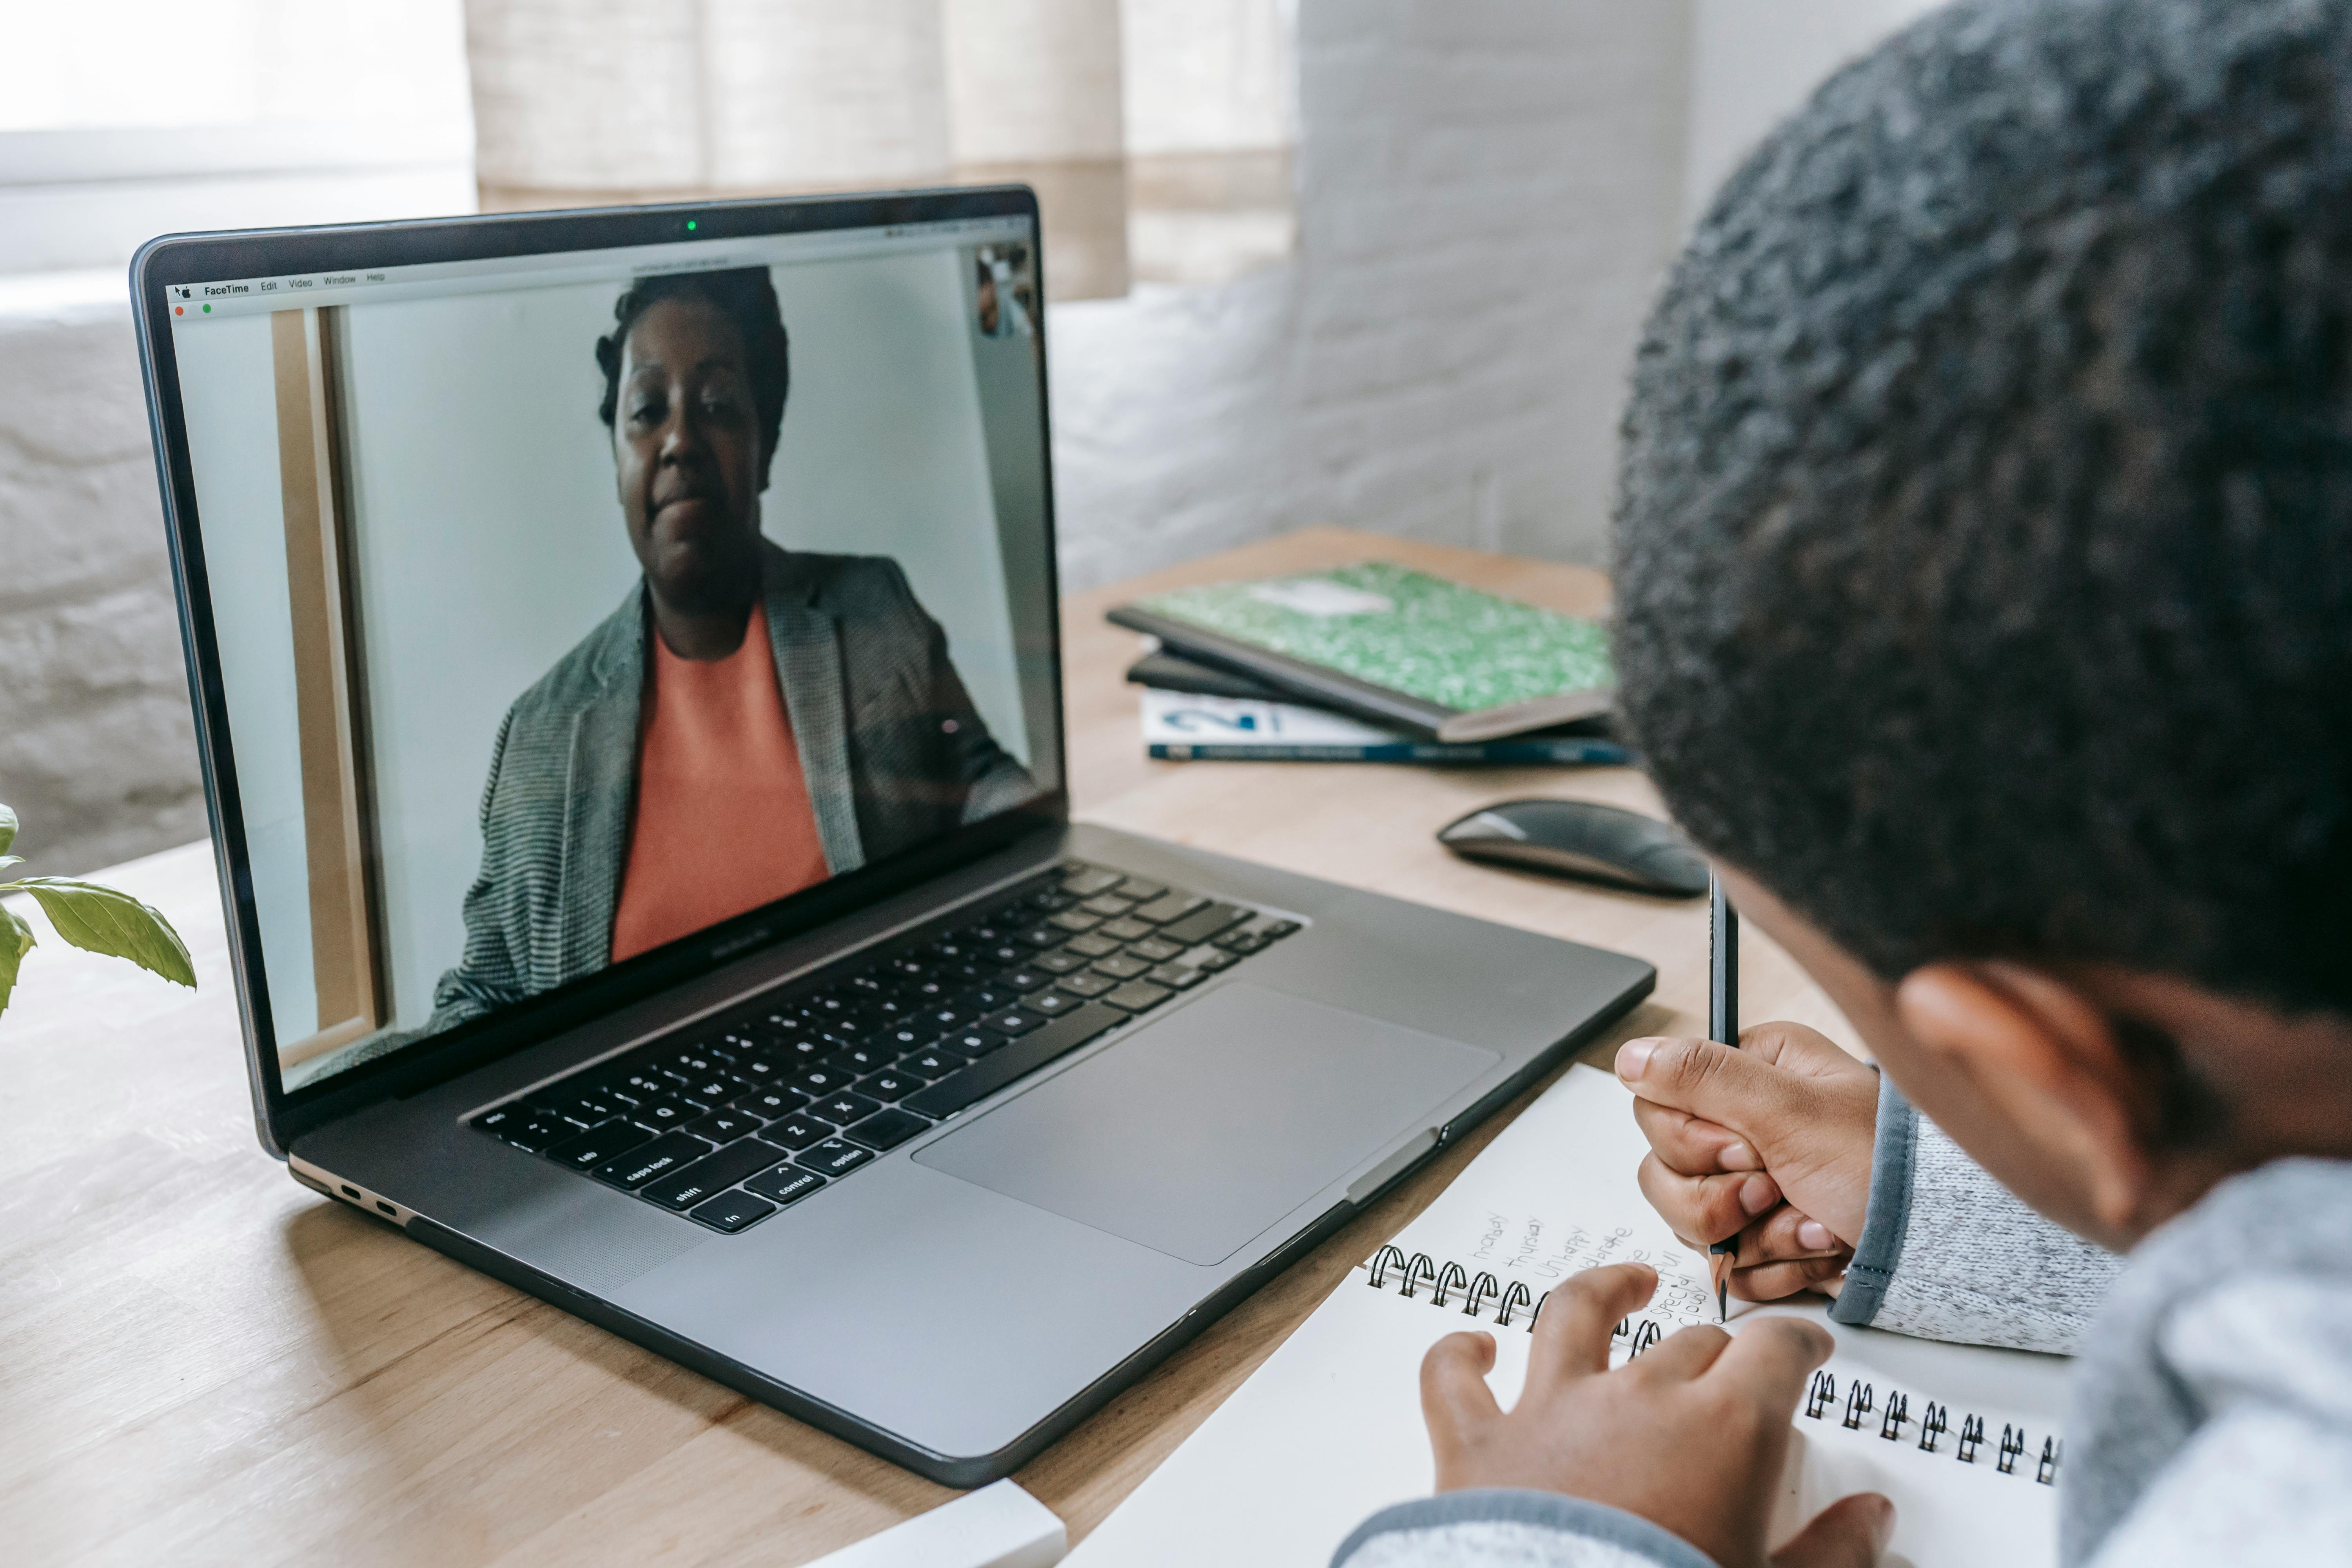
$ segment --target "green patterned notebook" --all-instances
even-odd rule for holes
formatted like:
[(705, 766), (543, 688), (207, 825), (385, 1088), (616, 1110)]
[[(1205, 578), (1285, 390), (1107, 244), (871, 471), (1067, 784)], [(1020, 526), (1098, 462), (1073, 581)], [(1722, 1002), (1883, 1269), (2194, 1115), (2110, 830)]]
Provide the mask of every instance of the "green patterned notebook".
[(1251, 676), (1307, 701), (1455, 742), (1484, 740), (1598, 717), (1612, 706), (1614, 679), (1605, 630), (1600, 625), (1486, 594), (1442, 578), (1378, 561), (1295, 576), (1208, 585), (1151, 595), (1109, 613), (1113, 622), (1154, 636), (1182, 656)]

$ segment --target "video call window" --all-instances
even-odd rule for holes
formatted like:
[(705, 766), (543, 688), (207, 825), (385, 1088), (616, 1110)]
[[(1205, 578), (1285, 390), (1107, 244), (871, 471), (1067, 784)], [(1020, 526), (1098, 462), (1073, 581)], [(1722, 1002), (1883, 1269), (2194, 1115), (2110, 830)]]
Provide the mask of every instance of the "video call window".
[(173, 289), (173, 334), (276, 1047), (292, 1089), (953, 832), (1056, 787), (1034, 239), (1023, 219), (885, 230), (585, 254)]

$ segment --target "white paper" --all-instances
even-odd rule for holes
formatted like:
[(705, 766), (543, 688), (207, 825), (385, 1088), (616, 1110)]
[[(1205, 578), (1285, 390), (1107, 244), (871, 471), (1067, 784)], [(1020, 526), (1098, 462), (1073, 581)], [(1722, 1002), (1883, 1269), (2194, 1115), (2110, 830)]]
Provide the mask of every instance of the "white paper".
[(1064, 1559), (1067, 1536), (1062, 1521), (1013, 1481), (1006, 1479), (965, 1495), (818, 1560), (808, 1568), (1048, 1568)]
[[(1391, 1277), (1377, 1290), (1361, 1267), (1068, 1560), (1083, 1568), (1323, 1563), (1351, 1530), (1381, 1506), (1429, 1494), (1434, 1472), (1418, 1403), (1421, 1359), (1444, 1334), (1472, 1326), (1496, 1335), (1498, 1360), (1487, 1381), (1507, 1409), (1522, 1386), (1529, 1342), (1524, 1311), (1500, 1328), (1488, 1303), (1471, 1320), (1458, 1290), (1441, 1308), (1424, 1283), (1407, 1300)], [(1897, 1503), (1898, 1525), (1887, 1563), (1922, 1568), (2034, 1568), (2055, 1562), (2055, 1489), (2032, 1479), (2042, 1439), (2055, 1433), (2063, 1406), (2064, 1359), (1946, 1345), (1830, 1323), (1819, 1304), (1739, 1311), (1731, 1331), (1771, 1315), (1800, 1312), (1828, 1327), (1839, 1342), (1828, 1370), (1841, 1395), (1835, 1411), (1815, 1419), (1801, 1413), (1772, 1534), (1778, 1542), (1835, 1498), (1865, 1489), (1885, 1491)], [(1629, 1094), (1610, 1075), (1580, 1066), (1519, 1116), (1392, 1245), (1508, 1282), (1525, 1281), (1535, 1297), (1591, 1262), (1640, 1260), (1661, 1270), (1661, 1297), (1650, 1310), (1666, 1330), (1716, 1319), (1705, 1261), (1678, 1243), (1640, 1196), (1633, 1172), (1646, 1146), (1631, 1117)], [(2004, 1420), (2028, 1431), (2030, 1447), (2012, 1476), (1994, 1468)], [(1973, 1467), (1956, 1459), (1961, 1421), (1971, 1412), (1985, 1417), (1989, 1437)], [(1928, 1400), (1948, 1406), (1950, 1430), (1931, 1456), (1916, 1448)], [(1852, 1430), (1843, 1426), (1844, 1400), (1856, 1375), (1872, 1386), (1874, 1413)], [(1880, 1436), (1887, 1398), (1898, 1390), (1909, 1398), (1909, 1416), (1897, 1441)]]
[(1141, 722), (1144, 743), (1291, 746), (1314, 745), (1358, 746), (1415, 743), (1415, 738), (1321, 710), (1266, 700), (1207, 696), (1146, 688), (1141, 692)]

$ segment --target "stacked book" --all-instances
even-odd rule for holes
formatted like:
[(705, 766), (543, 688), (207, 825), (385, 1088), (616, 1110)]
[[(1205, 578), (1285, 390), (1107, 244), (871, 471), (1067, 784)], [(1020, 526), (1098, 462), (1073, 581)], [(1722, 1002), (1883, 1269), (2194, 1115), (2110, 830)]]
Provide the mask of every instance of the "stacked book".
[(1497, 765), (1625, 765), (1630, 755), (1610, 731), (1614, 680), (1605, 630), (1595, 623), (1537, 608), (1387, 563), (1372, 562), (1304, 575), (1190, 588), (1148, 596), (1108, 612), (1110, 621), (1146, 635), (1149, 650), (1127, 673), (1142, 689), (1142, 725), (1149, 755), (1166, 760), (1352, 761)]

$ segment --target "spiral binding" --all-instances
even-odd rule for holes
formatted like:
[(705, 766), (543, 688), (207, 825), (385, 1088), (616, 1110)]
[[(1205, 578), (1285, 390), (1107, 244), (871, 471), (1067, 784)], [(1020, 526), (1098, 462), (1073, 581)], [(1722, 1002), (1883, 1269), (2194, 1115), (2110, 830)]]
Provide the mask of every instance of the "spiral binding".
[[(1492, 1306), (1492, 1321), (1502, 1327), (1518, 1326), (1530, 1333), (1550, 1292), (1534, 1298), (1525, 1281), (1514, 1281), (1506, 1289), (1490, 1271), (1471, 1275), (1457, 1262), (1440, 1264), (1424, 1251), (1407, 1256), (1394, 1245), (1383, 1245), (1369, 1264), (1370, 1287), (1385, 1291), (1393, 1277), (1397, 1294), (1479, 1320)], [(1874, 1425), (1877, 1436), (1890, 1442), (1903, 1442), (1916, 1426), (1918, 1451), (1938, 1455), (1952, 1428), (1949, 1407), (1929, 1399), (1915, 1421), (1907, 1392), (1890, 1391), (1882, 1407), (1872, 1384), (1850, 1378), (1842, 1402), (1836, 1378), (1825, 1370), (1814, 1373), (1801, 1412), (1808, 1419), (1839, 1419), (1846, 1430), (1868, 1430)], [(2031, 1441), (2024, 1428), (2005, 1423), (1991, 1462), (2000, 1474), (2015, 1475)], [(1989, 1440), (1982, 1416), (1964, 1415), (1952, 1451), (1960, 1463), (1977, 1464)], [(1654, 1320), (1621, 1321), (1612, 1331), (1612, 1340), (1628, 1341), (1629, 1359), (1658, 1344), (1664, 1333)], [(2033, 1474), (2037, 1483), (2054, 1486), (2063, 1450), (2063, 1439), (2046, 1436)]]
[[(1907, 1438), (1906, 1427), (1916, 1426), (1918, 1451), (1937, 1455), (1951, 1429), (1949, 1407), (1929, 1400), (1916, 1423), (1912, 1418), (1907, 1394), (1892, 1390), (1881, 1407), (1872, 1384), (1850, 1378), (1842, 1402), (1836, 1378), (1824, 1369), (1814, 1373), (1801, 1411), (1805, 1417), (1817, 1420), (1834, 1418), (1843, 1408), (1842, 1426), (1850, 1430), (1867, 1430), (1874, 1415), (1877, 1436), (1896, 1443)], [(2029, 1446), (2030, 1437), (2024, 1427), (2005, 1423), (1994, 1452), (1993, 1466), (2000, 1474), (2015, 1475)], [(1958, 1438), (1950, 1450), (1959, 1463), (1977, 1465), (1988, 1442), (1986, 1424), (1980, 1415), (1966, 1415), (1960, 1422)], [(2042, 1485), (2054, 1485), (2063, 1458), (2063, 1440), (2054, 1436), (2045, 1436), (2032, 1479)]]
[[(1428, 1286), (1428, 1302), (1443, 1309), (1458, 1300), (1461, 1314), (1477, 1320), (1492, 1306), (1492, 1321), (1505, 1328), (1517, 1324), (1530, 1333), (1550, 1292), (1535, 1298), (1525, 1281), (1513, 1281), (1507, 1289), (1491, 1272), (1482, 1271), (1472, 1277), (1457, 1263), (1449, 1261), (1442, 1267), (1425, 1252), (1416, 1252), (1408, 1258), (1396, 1246), (1381, 1246), (1369, 1266), (1369, 1282), (1373, 1289), (1386, 1289), (1391, 1276), (1397, 1279), (1397, 1294), (1408, 1299), (1421, 1299), (1421, 1286)], [(1656, 1322), (1643, 1318), (1637, 1325), (1631, 1320), (1621, 1321), (1612, 1331), (1612, 1339), (1630, 1340), (1629, 1354), (1637, 1356), (1658, 1342), (1663, 1333)], [(1528, 1309), (1523, 1321), (1517, 1318), (1522, 1308)]]

